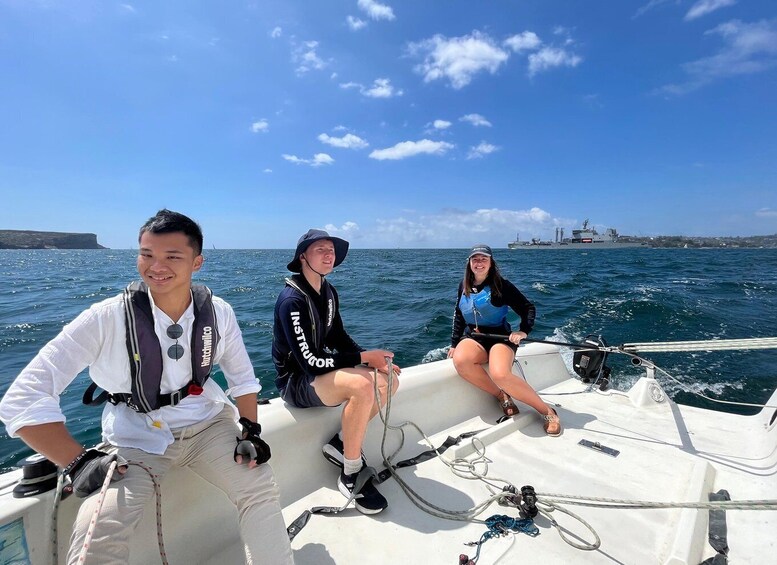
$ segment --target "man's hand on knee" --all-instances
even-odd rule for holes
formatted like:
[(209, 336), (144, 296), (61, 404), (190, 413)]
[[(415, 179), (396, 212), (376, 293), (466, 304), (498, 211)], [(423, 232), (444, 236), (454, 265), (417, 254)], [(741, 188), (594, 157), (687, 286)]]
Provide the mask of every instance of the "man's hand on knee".
[(117, 467), (110, 480), (117, 481), (122, 479), (128, 468), (128, 462), (122, 457), (117, 454), (109, 454), (95, 449), (91, 449), (84, 452), (68, 465), (64, 471), (70, 478), (74, 494), (80, 498), (84, 498), (101, 488), (106, 478), (110, 466), (113, 461), (117, 461)]
[(242, 464), (245, 459), (250, 469), (268, 461), (271, 457), (271, 451), (269, 445), (260, 437), (261, 431), (261, 425), (244, 417), (240, 417), (239, 422), (243, 428), (242, 438), (236, 437), (237, 444), (234, 453), (234, 459), (238, 464)]

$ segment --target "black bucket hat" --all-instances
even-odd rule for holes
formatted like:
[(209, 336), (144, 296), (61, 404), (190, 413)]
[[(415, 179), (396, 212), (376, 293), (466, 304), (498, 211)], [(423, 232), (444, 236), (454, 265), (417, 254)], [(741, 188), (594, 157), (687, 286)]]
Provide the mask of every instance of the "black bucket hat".
[(325, 239), (332, 241), (335, 251), (335, 256), (334, 267), (338, 266), (342, 263), (346, 256), (349, 248), (349, 243), (341, 238), (330, 236), (326, 231), (318, 229), (310, 229), (299, 238), (293, 260), (287, 266), (287, 270), (298, 273), (301, 273), (301, 266), (300, 255), (304, 253), (314, 242)]

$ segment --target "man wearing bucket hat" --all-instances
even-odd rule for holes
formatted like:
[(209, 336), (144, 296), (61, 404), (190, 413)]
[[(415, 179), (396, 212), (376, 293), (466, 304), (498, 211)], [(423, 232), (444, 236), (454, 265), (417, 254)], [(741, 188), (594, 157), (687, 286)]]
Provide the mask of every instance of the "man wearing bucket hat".
[[(385, 404), (387, 392), (387, 358), (393, 358), (393, 352), (382, 350), (364, 350), (345, 331), (339, 311), (339, 298), (335, 289), (324, 277), (344, 261), (350, 244), (341, 238), (330, 236), (325, 230), (311, 229), (299, 238), (294, 257), (287, 268), (296, 274), (286, 280), (286, 286), (280, 294), (275, 305), (272, 353), (277, 372), (276, 385), (283, 399), (292, 405), (300, 408), (344, 405), (341, 418), (342, 428), (323, 448), (324, 457), (342, 470), (336, 482), (341, 493), (349, 498), (353, 495), (358, 475), (368, 472), (361, 448), (369, 421), (378, 413), (379, 408), (374, 395), (374, 382), (376, 378), (381, 400)], [(387, 502), (368, 478), (354, 498), (356, 509), (366, 514), (376, 514), (387, 507)], [(395, 379), (392, 390), (396, 390), (398, 383)], [(400, 369), (394, 364), (395, 374)]]

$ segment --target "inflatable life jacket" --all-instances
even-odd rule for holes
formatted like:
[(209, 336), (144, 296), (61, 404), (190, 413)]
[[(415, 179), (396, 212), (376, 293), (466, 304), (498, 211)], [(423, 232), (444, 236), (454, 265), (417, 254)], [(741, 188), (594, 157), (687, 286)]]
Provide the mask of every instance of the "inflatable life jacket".
[(114, 393), (104, 391), (96, 398), (92, 398), (97, 385), (93, 382), (84, 393), (83, 403), (89, 405), (99, 405), (107, 401), (115, 405), (122, 402), (137, 412), (144, 413), (166, 406), (175, 406), (188, 396), (201, 394), (205, 383), (210, 377), (213, 365), (213, 360), (219, 340), (216, 316), (210, 289), (202, 285), (191, 285), (194, 309), (194, 324), (192, 330), (191, 352), (192, 380), (179, 390), (162, 394), (160, 389), (163, 367), (162, 350), (154, 328), (154, 320), (146, 283), (136, 281), (127, 286), (123, 294), (123, 301), (125, 314), (126, 340), (131, 377), (131, 393), (122, 392)]
[(491, 301), (491, 289), (490, 285), (486, 285), (482, 290), (476, 293), (472, 293), (468, 296), (462, 292), (460, 292), (458, 305), (464, 319), (467, 324), (472, 327), (477, 327), (481, 326), (494, 327), (504, 326), (509, 309), (507, 305), (503, 305), (498, 307), (493, 305)]

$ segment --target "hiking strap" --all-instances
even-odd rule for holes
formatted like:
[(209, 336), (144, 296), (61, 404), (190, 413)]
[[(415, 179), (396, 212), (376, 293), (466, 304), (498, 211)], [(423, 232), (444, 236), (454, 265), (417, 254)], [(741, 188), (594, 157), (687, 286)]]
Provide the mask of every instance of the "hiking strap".
[(482, 432), (482, 430), (465, 432), (454, 438), (449, 436), (440, 447), (428, 450), (414, 457), (401, 461), (378, 473), (371, 467), (363, 467), (357, 476), (351, 496), (342, 507), (319, 506), (306, 510), (287, 527), (287, 532), (290, 542), (305, 527), (313, 514), (336, 514), (347, 508), (367, 481), (372, 478), (378, 484), (383, 482), (392, 475), (392, 470), (413, 466), (438, 456), (451, 447), (457, 445), (463, 440)]
[(440, 455), (453, 446), (457, 445), (463, 440), (475, 436), (484, 430), (473, 431), (465, 432), (454, 438), (449, 436), (440, 447), (425, 451), (414, 457), (409, 458), (392, 465), (391, 468), (387, 468), (378, 473), (376, 482), (380, 484), (392, 476), (392, 469), (396, 469), (414, 466)]
[(364, 485), (370, 480), (377, 477), (377, 473), (373, 467), (363, 466), (357, 475), (351, 495), (342, 507), (327, 506), (319, 506), (306, 510), (287, 527), (287, 534), (290, 541), (304, 528), (313, 514), (336, 514), (341, 512), (346, 509), (359, 493)]
[[(710, 544), (718, 554), (703, 561), (701, 565), (725, 565), (728, 563), (727, 556), (729, 549), (727, 542), (727, 527), (725, 509), (709, 509), (709, 530), (708, 539)], [(727, 501), (731, 500), (729, 494), (726, 490), (722, 489), (715, 493), (709, 493), (708, 497), (710, 501)]]

